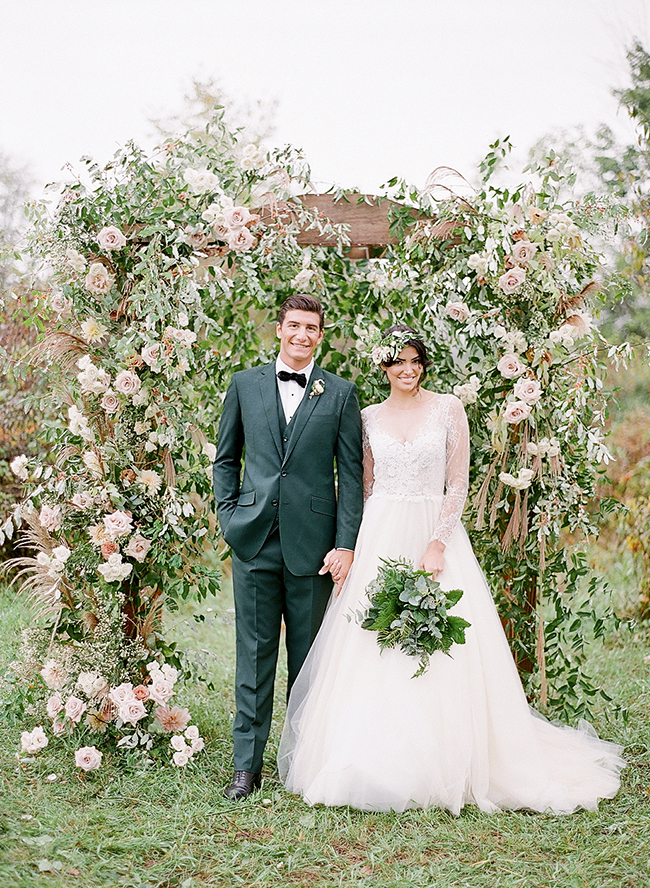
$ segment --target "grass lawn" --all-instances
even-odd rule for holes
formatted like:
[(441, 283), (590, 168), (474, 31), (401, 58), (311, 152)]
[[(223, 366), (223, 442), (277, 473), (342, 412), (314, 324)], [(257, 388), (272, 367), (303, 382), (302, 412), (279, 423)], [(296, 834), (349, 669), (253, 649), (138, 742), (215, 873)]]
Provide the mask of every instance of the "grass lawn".
[[(214, 683), (214, 693), (200, 686), (181, 693), (208, 746), (186, 770), (170, 768), (126, 770), (119, 758), (105, 755), (102, 770), (86, 775), (70, 766), (71, 752), (54, 743), (30, 762), (18, 761), (19, 731), (0, 721), (0, 888), (39, 886), (149, 886), (193, 888), (200, 886), (368, 886), (374, 888), (452, 886), (549, 888), (553, 886), (584, 888), (650, 886), (650, 666), (644, 660), (650, 650), (650, 630), (627, 626), (594, 651), (591, 667), (612, 695), (629, 709), (629, 722), (610, 722), (602, 711), (594, 724), (600, 735), (624, 744), (628, 763), (620, 793), (614, 800), (601, 803), (598, 812), (561, 816), (509, 812), (487, 815), (467, 807), (458, 818), (436, 809), (395, 814), (364, 813), (348, 809), (311, 808), (285, 792), (278, 781), (274, 758), (283, 718), (283, 675), (280, 681), (262, 791), (243, 803), (231, 804), (220, 795), (231, 772), (230, 725), (233, 711), (234, 637), (228, 594), (204, 605), (207, 621), (198, 625), (186, 615), (172, 615), (173, 634), (201, 658)], [(20, 628), (30, 619), (24, 604), (4, 589), (0, 593), (0, 665), (3, 671), (18, 645)]]

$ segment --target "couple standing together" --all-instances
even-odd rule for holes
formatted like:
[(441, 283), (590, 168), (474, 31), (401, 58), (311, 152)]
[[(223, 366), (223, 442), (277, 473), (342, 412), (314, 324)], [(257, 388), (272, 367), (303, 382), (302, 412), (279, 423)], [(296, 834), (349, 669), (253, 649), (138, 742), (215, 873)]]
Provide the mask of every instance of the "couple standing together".
[[(452, 395), (434, 393), (422, 387), (429, 362), (426, 346), (414, 330), (400, 326), (388, 331), (383, 368), (391, 388), (388, 399), (359, 411), (355, 385), (319, 368), (313, 356), (325, 333), (323, 308), (315, 297), (294, 294), (280, 308), (277, 325), (280, 353), (273, 363), (234, 374), (224, 402), (214, 474), (218, 521), (232, 552), (237, 644), (236, 713), (233, 727), (235, 776), (224, 795), (240, 801), (258, 788), (272, 712), (274, 682), (282, 620), (285, 624), (288, 662), (288, 709), (278, 755), (279, 774), (288, 790), (302, 795), (309, 804), (348, 805), (364, 810), (391, 810), (438, 805), (457, 814), (466, 803), (488, 811), (506, 807), (569, 812), (616, 795), (622, 763), (619, 746), (600, 741), (586, 723), (579, 730), (553, 725), (530, 709), (488, 588), (460, 521), (468, 489), (469, 431), (461, 402)], [(367, 607), (366, 586), (376, 577), (381, 559), (404, 558), (431, 572), (445, 589), (461, 588), (465, 594), (453, 611), (470, 622), (465, 645), (454, 645), (451, 658), (437, 651), (424, 675), (413, 679), (414, 660), (398, 649), (380, 651), (375, 634), (361, 628), (357, 615)]]

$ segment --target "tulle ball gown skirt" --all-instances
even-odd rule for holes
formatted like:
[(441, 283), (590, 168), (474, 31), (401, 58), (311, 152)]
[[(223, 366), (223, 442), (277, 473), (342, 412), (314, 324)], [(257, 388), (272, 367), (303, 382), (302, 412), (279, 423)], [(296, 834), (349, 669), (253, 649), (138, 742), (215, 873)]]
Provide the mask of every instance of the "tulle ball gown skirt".
[(407, 558), (418, 567), (440, 512), (442, 497), (402, 498), (372, 494), (366, 505), (353, 566), (340, 595), (331, 601), (321, 629), (292, 691), (278, 757), (280, 776), (290, 792), (301, 794), (308, 804), (349, 805), (360, 810), (399, 811), (415, 807), (441, 806), (456, 814), (468, 803), (488, 812), (505, 807), (569, 813), (580, 807), (594, 810), (599, 799), (614, 797), (623, 765), (620, 747), (600, 740), (586, 722), (577, 729), (553, 725), (530, 709), (492, 599), (464, 528), (459, 525), (445, 550), (446, 568), (438, 578), (443, 588), (462, 588), (465, 594), (453, 611), (470, 622), (464, 645), (453, 645), (450, 657), (437, 651), (424, 675), (412, 678), (419, 662), (396, 649), (380, 652), (375, 633), (361, 628), (357, 615), (367, 607), (365, 588), (376, 575), (381, 558)]

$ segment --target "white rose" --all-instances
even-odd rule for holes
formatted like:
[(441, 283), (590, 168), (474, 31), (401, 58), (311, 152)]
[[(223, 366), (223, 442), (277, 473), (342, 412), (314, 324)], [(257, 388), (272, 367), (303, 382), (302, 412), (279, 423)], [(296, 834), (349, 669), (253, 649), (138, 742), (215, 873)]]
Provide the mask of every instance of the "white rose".
[(515, 330), (506, 333), (504, 339), (504, 344), (513, 352), (521, 353), (527, 349), (527, 341), (523, 332)]
[(503, 412), (503, 417), (506, 422), (515, 425), (528, 418), (531, 412), (531, 406), (525, 402), (521, 401), (515, 401), (513, 402), (509, 402)]
[(184, 767), (189, 761), (191, 757), (191, 751), (186, 748), (186, 750), (174, 752), (173, 757), (173, 762), (175, 766), (180, 767)]
[(82, 392), (87, 392), (95, 394), (100, 394), (106, 391), (110, 386), (110, 375), (102, 368), (98, 368), (89, 360), (84, 366), (82, 370), (77, 376)]
[(76, 272), (80, 274), (85, 270), (87, 263), (83, 255), (73, 248), (69, 248), (66, 250), (65, 259), (66, 263)]
[(560, 443), (557, 438), (553, 437), (549, 440), (548, 446), (547, 453), (549, 457), (556, 457), (561, 454), (561, 450)]
[(71, 695), (66, 702), (65, 707), (65, 715), (73, 722), (78, 723), (80, 720), (87, 707), (86, 703), (78, 697)]
[(121, 554), (116, 552), (111, 554), (105, 562), (99, 565), (97, 569), (107, 583), (120, 582), (128, 576), (132, 570), (132, 566), (129, 562), (123, 563)]
[(179, 735), (175, 735), (170, 739), (170, 744), (172, 748), (178, 751), (183, 751), (188, 749), (187, 744), (183, 736)]
[(83, 672), (78, 675), (77, 684), (90, 700), (108, 690), (108, 681), (102, 676), (93, 672)]
[(291, 286), (297, 290), (301, 290), (307, 287), (315, 272), (311, 269), (304, 269), (297, 274), (295, 278), (291, 282)]
[(71, 554), (71, 550), (66, 546), (62, 545), (54, 548), (51, 555), (61, 563), (65, 564)]
[(526, 446), (526, 453), (532, 456), (537, 456), (539, 453), (539, 449), (538, 445), (534, 442), (528, 442)]
[(134, 395), (141, 389), (141, 381), (137, 373), (131, 370), (122, 370), (117, 376), (114, 383), (115, 389), (119, 392), (126, 395)]
[(120, 510), (116, 510), (109, 514), (103, 516), (103, 521), (107, 535), (113, 540), (132, 531), (132, 517), (126, 512)]
[(147, 404), (149, 399), (149, 390), (143, 386), (136, 394), (132, 396), (132, 404), (135, 406), (143, 406)]
[(183, 734), (188, 740), (193, 741), (199, 739), (199, 731), (198, 727), (194, 725), (189, 725)]
[(488, 263), (489, 257), (485, 254), (474, 253), (468, 259), (468, 267), (472, 270), (476, 271), (477, 274), (481, 276), (486, 276), (488, 269)]
[(514, 379), (520, 376), (526, 371), (526, 367), (521, 361), (517, 355), (513, 353), (510, 353), (503, 356), (499, 361), (497, 365), (497, 368), (503, 377), (509, 379)]
[(114, 226), (108, 226), (101, 229), (97, 237), (97, 242), (101, 250), (111, 251), (120, 249), (126, 245), (127, 241), (125, 236), (119, 229)]
[(90, 292), (102, 295), (110, 292), (113, 284), (113, 279), (106, 268), (103, 263), (95, 262), (90, 267), (84, 281), (85, 288)]
[(505, 272), (498, 280), (499, 285), (504, 293), (508, 295), (514, 292), (522, 284), (526, 277), (526, 273), (524, 269), (520, 267), (516, 267)]
[(105, 412), (110, 415), (117, 413), (121, 407), (121, 402), (115, 393), (109, 389), (103, 396), (100, 403)]
[(87, 772), (96, 769), (100, 767), (103, 754), (94, 746), (88, 746), (79, 748), (75, 753), (75, 765)]
[(10, 468), (14, 475), (21, 480), (24, 481), (28, 480), (29, 474), (26, 468), (28, 461), (28, 457), (24, 454), (15, 457), (10, 463)]
[(206, 168), (188, 169), (184, 171), (184, 180), (193, 194), (202, 194), (211, 191), (216, 191), (219, 187), (219, 178), (213, 173)]
[(517, 400), (523, 401), (529, 404), (536, 404), (540, 399), (542, 395), (542, 389), (537, 379), (523, 378), (517, 381), (514, 386), (514, 394)]
[(42, 727), (42, 725), (34, 728), (32, 732), (22, 732), (21, 737), (21, 747), (23, 751), (29, 754), (34, 754), (47, 746), (49, 741)]
[(445, 307), (445, 311), (448, 316), (454, 320), (461, 322), (467, 320), (470, 315), (469, 307), (464, 302), (449, 302)]
[(151, 545), (151, 541), (147, 539), (139, 533), (137, 533), (132, 536), (126, 549), (125, 550), (125, 555), (134, 559), (141, 563), (144, 561)]
[(229, 235), (227, 239), (229, 248), (234, 251), (241, 252), (246, 251), (252, 248), (255, 242), (254, 238), (248, 229), (244, 227), (242, 228), (233, 230)]
[(160, 671), (164, 679), (172, 685), (176, 682), (179, 674), (177, 669), (169, 664), (168, 663), (164, 663)]

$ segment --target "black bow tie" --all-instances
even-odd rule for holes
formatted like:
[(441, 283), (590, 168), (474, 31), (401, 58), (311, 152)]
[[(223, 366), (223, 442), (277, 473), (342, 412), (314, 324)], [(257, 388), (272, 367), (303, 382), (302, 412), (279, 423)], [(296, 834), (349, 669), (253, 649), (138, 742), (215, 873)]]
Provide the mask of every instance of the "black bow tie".
[(306, 377), (304, 373), (290, 372), (284, 370), (280, 370), (277, 374), (278, 379), (282, 381), (288, 381), (292, 380), (296, 382), (303, 388), (305, 388), (307, 383)]

